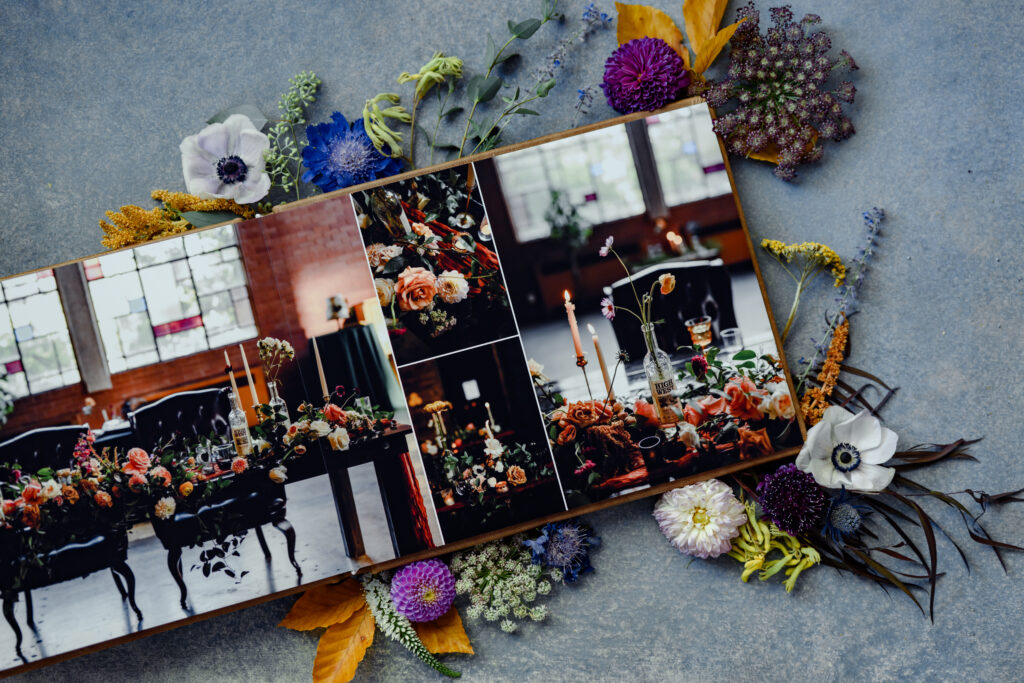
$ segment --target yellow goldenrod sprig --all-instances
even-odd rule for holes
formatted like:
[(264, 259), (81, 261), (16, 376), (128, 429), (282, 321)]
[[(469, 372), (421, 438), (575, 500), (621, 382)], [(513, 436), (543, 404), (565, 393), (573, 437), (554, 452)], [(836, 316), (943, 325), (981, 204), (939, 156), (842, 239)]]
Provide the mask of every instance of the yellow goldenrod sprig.
[(843, 314), (842, 321), (835, 329), (825, 360), (817, 378), (821, 383), (821, 387), (810, 387), (806, 390), (801, 398), (801, 409), (807, 426), (813, 426), (820, 421), (828, 405), (828, 400), (833, 391), (841, 370), (841, 365), (844, 358), (849, 332), (849, 322)]
[(151, 193), (152, 198), (161, 201), (163, 205), (147, 209), (133, 205), (121, 206), (118, 212), (110, 211), (105, 212), (108, 221), (100, 220), (99, 224), (103, 232), (102, 245), (110, 250), (132, 246), (160, 238), (188, 232), (194, 227), (181, 213), (192, 211), (229, 211), (245, 219), (251, 218), (255, 215), (253, 207), (240, 205), (229, 199), (204, 199), (184, 193), (156, 190)]
[[(788, 245), (778, 240), (763, 239), (761, 245), (783, 268), (797, 284), (794, 301), (781, 335), (784, 342), (795, 318), (802, 293), (809, 283), (822, 272), (827, 271), (832, 275), (835, 287), (839, 287), (845, 279), (846, 269), (841, 259), (836, 252), (824, 244), (813, 242), (806, 242)], [(802, 267), (798, 275), (793, 273), (788, 265), (798, 258), (802, 263)]]
[[(813, 547), (802, 544), (800, 540), (780, 530), (774, 525), (757, 518), (755, 506), (751, 501), (744, 501), (748, 520), (740, 529), (740, 536), (732, 540), (732, 547), (728, 555), (745, 565), (740, 579), (746, 583), (755, 571), (759, 572), (759, 579), (765, 581), (784, 569), (787, 578), (784, 584), (787, 593), (792, 591), (800, 574), (805, 570), (820, 563), (820, 554)], [(768, 558), (773, 551), (781, 553), (782, 557)]]

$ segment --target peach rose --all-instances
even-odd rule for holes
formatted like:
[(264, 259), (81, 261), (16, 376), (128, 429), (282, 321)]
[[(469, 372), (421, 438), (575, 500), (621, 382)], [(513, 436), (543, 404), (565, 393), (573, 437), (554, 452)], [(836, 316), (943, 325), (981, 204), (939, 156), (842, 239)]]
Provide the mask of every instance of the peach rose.
[(577, 435), (577, 431), (575, 426), (570, 424), (565, 427), (559, 434), (557, 438), (558, 445), (565, 445), (575, 440)]
[(304, 455), (307, 451), (307, 446), (300, 444), (294, 447), (294, 452), (298, 455)]
[(122, 469), (126, 474), (137, 474), (144, 475), (148, 470), (151, 463), (149, 455), (141, 448), (136, 447), (129, 450), (127, 454), (128, 461)]
[(95, 494), (94, 499), (95, 503), (100, 507), (105, 508), (111, 508), (114, 503), (110, 494), (104, 491), (99, 491)]
[(508, 468), (507, 477), (509, 483), (513, 486), (518, 486), (526, 483), (527, 479), (526, 474), (522, 467), (514, 465)]
[(4, 516), (9, 517), (13, 515), (17, 508), (17, 504), (15, 500), (7, 499), (3, 501), (2, 509)]
[(688, 403), (684, 406), (683, 415), (684, 421), (696, 427), (701, 425), (704, 420), (704, 415), (702, 411)]
[(86, 478), (81, 481), (81, 485), (83, 489), (88, 493), (95, 493), (98, 489), (98, 480), (94, 478)]
[(338, 406), (332, 403), (328, 403), (323, 410), (324, 416), (327, 421), (333, 422), (344, 423), (346, 419), (345, 411)]
[(21, 497), (28, 504), (35, 504), (39, 502), (42, 496), (42, 487), (38, 482), (33, 480), (22, 492)]
[(508, 490), (508, 483), (505, 481), (500, 481), (495, 484), (495, 489), (497, 493), (506, 493)]
[(22, 523), (26, 526), (32, 528), (38, 528), (40, 521), (40, 509), (38, 505), (34, 504), (26, 504), (22, 510)]
[(248, 465), (247, 461), (244, 457), (238, 456), (232, 460), (231, 465), (231, 470), (236, 474), (241, 474), (246, 471)]
[(716, 397), (708, 396), (698, 401), (698, 405), (705, 415), (710, 417), (724, 413), (729, 405), (724, 397)]
[(143, 475), (139, 474), (132, 474), (129, 480), (128, 485), (130, 489), (134, 491), (139, 490), (147, 484), (147, 480)]
[(66, 485), (62, 487), (62, 496), (69, 504), (74, 505), (79, 501), (79, 493), (74, 487)]
[(581, 402), (567, 404), (565, 411), (566, 415), (564, 419), (578, 427), (588, 427), (596, 423), (609, 419), (613, 414), (610, 408), (603, 403), (598, 401), (579, 401)]
[(149, 476), (162, 486), (167, 487), (171, 485), (172, 481), (171, 473), (163, 466), (157, 466), (150, 471)]
[(179, 486), (178, 490), (179, 494), (183, 497), (188, 497), (192, 493), (194, 489), (194, 485), (189, 481), (185, 481)]
[(648, 425), (656, 426), (658, 423), (658, 417), (654, 405), (642, 399), (635, 401), (634, 411), (637, 416), (644, 419)]
[(668, 295), (675, 289), (676, 283), (676, 279), (674, 275), (666, 273), (659, 276), (658, 281), (660, 285), (660, 291), (662, 295)]
[(743, 377), (731, 378), (724, 390), (728, 399), (728, 411), (730, 415), (742, 420), (760, 420), (762, 416), (759, 406), (763, 395), (749, 378)]
[(795, 407), (788, 386), (785, 382), (781, 382), (776, 385), (771, 395), (763, 399), (760, 404), (760, 409), (771, 419), (784, 419), (789, 420), (795, 418)]
[(774, 450), (767, 432), (764, 428), (753, 430), (741, 426), (739, 429), (741, 459), (747, 459), (754, 458), (769, 454)]
[(422, 267), (407, 267), (399, 276), (395, 289), (396, 298), (401, 309), (407, 311), (415, 311), (422, 310), (430, 306), (437, 294), (437, 287), (436, 278), (434, 274)]

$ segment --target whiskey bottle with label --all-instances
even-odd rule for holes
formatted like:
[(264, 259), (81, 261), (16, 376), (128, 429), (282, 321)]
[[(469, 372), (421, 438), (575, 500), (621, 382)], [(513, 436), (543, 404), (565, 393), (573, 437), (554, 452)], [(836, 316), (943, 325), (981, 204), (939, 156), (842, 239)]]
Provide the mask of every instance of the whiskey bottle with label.
[(645, 341), (648, 348), (643, 364), (652, 394), (652, 401), (659, 424), (665, 425), (676, 424), (681, 420), (683, 411), (680, 401), (673, 393), (676, 387), (675, 374), (669, 355), (659, 348), (656, 340), (653, 323), (648, 323), (641, 326)]
[(241, 406), (240, 400), (234, 392), (229, 395), (232, 407), (228, 417), (230, 431), (237, 455), (243, 457), (249, 457), (253, 451), (253, 444), (246, 415)]

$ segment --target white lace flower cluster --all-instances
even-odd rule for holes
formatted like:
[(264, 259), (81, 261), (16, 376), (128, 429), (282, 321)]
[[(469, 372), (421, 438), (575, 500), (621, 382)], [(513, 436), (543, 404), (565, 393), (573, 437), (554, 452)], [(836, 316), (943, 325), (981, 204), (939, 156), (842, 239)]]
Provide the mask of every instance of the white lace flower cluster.
[(496, 541), (456, 554), (449, 565), (456, 578), (456, 593), (469, 597), (470, 605), (465, 614), (472, 619), (483, 618), (488, 621), (500, 621), (500, 628), (507, 633), (515, 632), (518, 627), (517, 620), (542, 621), (549, 613), (544, 605), (530, 605), (540, 596), (549, 594), (552, 587), (551, 579), (560, 580), (560, 572), (545, 572), (541, 566), (533, 564), (531, 554), (522, 543), (522, 538), (518, 537)]

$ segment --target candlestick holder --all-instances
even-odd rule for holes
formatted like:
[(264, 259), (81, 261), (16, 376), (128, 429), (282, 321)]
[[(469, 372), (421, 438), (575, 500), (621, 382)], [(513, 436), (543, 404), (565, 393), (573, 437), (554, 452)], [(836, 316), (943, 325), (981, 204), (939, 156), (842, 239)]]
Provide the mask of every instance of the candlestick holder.
[(593, 396), (586, 371), (586, 366), (588, 363), (585, 354), (576, 356), (576, 365), (580, 368), (583, 375), (589, 398), (593, 402)]

